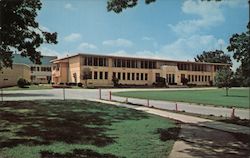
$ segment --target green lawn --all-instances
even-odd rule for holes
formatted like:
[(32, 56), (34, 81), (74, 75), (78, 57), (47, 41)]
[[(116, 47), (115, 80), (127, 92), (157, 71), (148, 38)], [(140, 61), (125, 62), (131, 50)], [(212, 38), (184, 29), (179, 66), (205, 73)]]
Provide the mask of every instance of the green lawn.
[(48, 89), (52, 89), (51, 85), (50, 85), (44, 84), (46, 85), (31, 85), (27, 87), (23, 88), (21, 88), (17, 86), (10, 87), (6, 88), (4, 88), (4, 92), (6, 89), (7, 91), (16, 90), (37, 90)]
[(163, 91), (136, 91), (120, 92), (114, 93), (114, 95), (133, 98), (150, 99), (156, 100), (171, 101), (186, 102), (190, 103), (207, 104), (218, 106), (222, 106), (229, 107), (234, 106), (242, 108), (249, 108), (249, 91), (246, 87), (242, 89), (230, 89), (229, 92), (229, 96), (225, 96), (225, 90), (223, 89), (200, 90), (189, 90)]
[(0, 103), (0, 154), (1, 158), (57, 158), (61, 157), (66, 158), (98, 157), (102, 158), (107, 157), (111, 158), (120, 157), (166, 157), (169, 153), (178, 134), (179, 129), (177, 124), (171, 120), (131, 109), (124, 108), (106, 104), (86, 101), (77, 101), (69, 100), (65, 101), (53, 100), (45, 101), (29, 101), (7, 102)]

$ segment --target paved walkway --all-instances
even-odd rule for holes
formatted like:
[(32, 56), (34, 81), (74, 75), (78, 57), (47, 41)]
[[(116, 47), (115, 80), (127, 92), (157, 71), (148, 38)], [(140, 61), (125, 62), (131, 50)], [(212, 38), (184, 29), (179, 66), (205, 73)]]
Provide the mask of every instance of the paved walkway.
[(175, 113), (165, 111), (157, 109), (147, 107), (130, 105), (122, 103), (112, 102), (104, 100), (94, 99), (90, 99), (90, 100), (114, 105), (121, 106), (147, 112), (148, 113), (158, 115), (164, 117), (165, 117), (183, 122), (183, 123), (194, 124), (198, 126), (210, 128), (227, 132), (235, 133), (239, 133), (246, 134), (250, 135), (250, 129), (249, 127), (232, 124), (220, 122), (202, 118)]

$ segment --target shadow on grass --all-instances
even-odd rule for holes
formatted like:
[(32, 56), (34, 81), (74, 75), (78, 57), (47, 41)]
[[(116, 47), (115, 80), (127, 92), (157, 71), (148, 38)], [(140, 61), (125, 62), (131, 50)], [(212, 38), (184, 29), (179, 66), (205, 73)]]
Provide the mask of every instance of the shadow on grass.
[(177, 140), (178, 138), (179, 133), (180, 131), (180, 127), (171, 127), (173, 128), (163, 129), (159, 128), (156, 133), (159, 134), (160, 134), (160, 140), (162, 141)]
[[(87, 144), (101, 147), (115, 142), (115, 138), (108, 135), (105, 133), (109, 130), (109, 126), (114, 122), (118, 122), (124, 120), (137, 120), (149, 117), (145, 114), (135, 110), (122, 108), (103, 104), (86, 101), (64, 101), (55, 100), (51, 101), (41, 101), (37, 102), (33, 101), (5, 102), (0, 106), (0, 120), (5, 123), (0, 124), (0, 129), (13, 135), (16, 137), (2, 136), (0, 139), (0, 148), (9, 147), (14, 147), (21, 144), (28, 145), (48, 145), (57, 142), (62, 142), (70, 144)], [(22, 126), (16, 129), (12, 127), (18, 127), (18, 124)], [(82, 151), (85, 152), (89, 153), (89, 151)]]
[(246, 96), (242, 95), (231, 95), (229, 94), (228, 96), (224, 95), (221, 96), (225, 97), (229, 97), (242, 98), (248, 98), (247, 94)]
[(190, 147), (179, 151), (188, 155), (191, 157), (199, 157), (210, 158), (224, 157), (237, 158), (249, 157), (250, 155), (250, 137), (249, 135), (241, 134), (235, 134), (224, 132), (222, 131), (209, 128), (196, 126), (195, 125), (183, 124), (182, 127), (180, 134), (180, 139), (190, 145)]
[(81, 158), (85, 157), (88, 158), (86, 157), (97, 158), (118, 158), (117, 156), (110, 154), (100, 154), (94, 151), (88, 149), (84, 149), (80, 150), (81, 149), (76, 149), (72, 151), (74, 152), (72, 153), (67, 153), (63, 154), (55, 153), (47, 151), (42, 151), (41, 153), (41, 157), (44, 158)]

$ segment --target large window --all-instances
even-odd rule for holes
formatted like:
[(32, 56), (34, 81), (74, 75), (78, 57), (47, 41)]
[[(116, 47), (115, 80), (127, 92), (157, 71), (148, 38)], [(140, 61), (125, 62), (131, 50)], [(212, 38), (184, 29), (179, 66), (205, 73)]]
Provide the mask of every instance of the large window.
[(139, 73), (136, 73), (136, 80), (139, 80)]
[(135, 80), (135, 73), (132, 73), (132, 80)]
[(98, 66), (98, 58), (95, 57), (94, 60), (94, 66)]
[(130, 73), (127, 73), (127, 80), (130, 80)]
[(87, 65), (92, 66), (93, 65), (92, 58), (93, 57), (87, 57), (87, 63), (88, 61)]
[(148, 75), (149, 74), (145, 73), (145, 80), (148, 80)]
[(84, 61), (83, 65), (94, 66), (107, 66), (108, 65), (107, 62), (107, 58), (101, 57), (90, 57), (86, 56), (85, 58), (84, 56)]
[(99, 72), (99, 79), (103, 79), (103, 72)]
[(98, 79), (98, 76), (97, 71), (94, 71), (94, 79)]
[(127, 73), (123, 72), (123, 76), (122, 79), (125, 80), (126, 80), (126, 75), (125, 74)]
[(118, 72), (118, 77), (117, 77), (120, 81), (121, 77), (121, 74), (122, 73)]
[(108, 78), (108, 72), (105, 72), (105, 80), (109, 79)]
[(155, 76), (155, 80), (157, 83), (160, 79), (160, 73), (156, 73)]
[(141, 73), (141, 80), (144, 80), (144, 75), (145, 74)]

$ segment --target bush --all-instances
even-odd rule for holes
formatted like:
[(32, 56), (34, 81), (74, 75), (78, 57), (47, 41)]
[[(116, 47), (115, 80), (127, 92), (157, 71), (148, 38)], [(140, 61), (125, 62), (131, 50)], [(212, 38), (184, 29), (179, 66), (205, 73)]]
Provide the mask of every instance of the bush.
[(26, 79), (20, 78), (17, 82), (18, 87), (22, 88), (26, 88), (27, 84), (28, 86), (28, 81), (24, 80)]
[(84, 85), (82, 83), (78, 83), (77, 85), (78, 87), (82, 87)]

